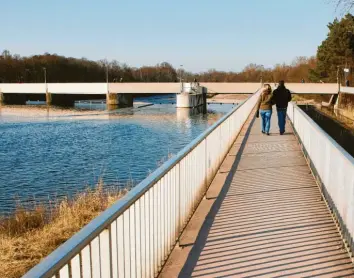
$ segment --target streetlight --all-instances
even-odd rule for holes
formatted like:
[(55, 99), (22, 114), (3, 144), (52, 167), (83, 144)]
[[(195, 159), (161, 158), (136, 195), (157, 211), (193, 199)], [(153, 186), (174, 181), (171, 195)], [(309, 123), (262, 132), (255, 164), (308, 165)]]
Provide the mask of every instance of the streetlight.
[(264, 65), (260, 65), (260, 71), (261, 69), (260, 76), (260, 82), (262, 86), (263, 84), (263, 77)]
[(109, 67), (108, 69), (109, 66), (107, 62), (106, 65), (106, 82), (108, 87), (109, 79)]
[(46, 67), (43, 67), (44, 72), (44, 76), (45, 88), (46, 94), (48, 92), (47, 83), (47, 74)]
[(180, 65), (180, 80), (181, 92), (182, 90), (182, 71), (183, 65)]

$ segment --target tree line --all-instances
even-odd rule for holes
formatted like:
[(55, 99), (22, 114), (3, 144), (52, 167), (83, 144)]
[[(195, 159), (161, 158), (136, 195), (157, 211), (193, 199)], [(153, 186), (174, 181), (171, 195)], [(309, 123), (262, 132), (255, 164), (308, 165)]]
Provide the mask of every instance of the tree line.
[(47, 82), (106, 82), (108, 77), (108, 82), (179, 82), (181, 77), (184, 82), (192, 81), (196, 79), (201, 82), (260, 82), (261, 80), (272, 82), (280, 79), (284, 79), (290, 82), (300, 82), (301, 78), (311, 82), (308, 71), (316, 66), (316, 61), (315, 57), (308, 58), (304, 57), (297, 57), (292, 64), (282, 64), (277, 65), (272, 69), (268, 69), (261, 65), (253, 64), (248, 65), (240, 72), (229, 72), (212, 69), (205, 72), (197, 73), (188, 72), (181, 68), (175, 68), (170, 64), (165, 62), (152, 66), (144, 66), (137, 68), (126, 65), (117, 61), (91, 61), (83, 58), (81, 59), (66, 57), (48, 53), (26, 57), (22, 57), (18, 55), (12, 55), (8, 50), (4, 50), (0, 56), (0, 82), (5, 83), (29, 83), (44, 82), (45, 78)]
[(181, 68), (174, 68), (170, 63), (166, 62), (151, 66), (131, 67), (115, 60), (111, 61), (104, 60), (94, 61), (83, 58), (75, 58), (46, 53), (42, 55), (36, 55), (25, 57), (11, 54), (9, 50), (4, 50), (0, 56), (0, 82), (4, 83), (35, 82), (44, 82), (45, 78), (47, 82), (107, 82), (133, 82), (177, 82), (181, 79), (186, 82), (196, 80), (202, 82), (261, 82), (275, 82), (282, 80), (289, 82), (336, 82), (338, 76), (342, 80), (350, 79), (354, 60), (354, 18), (352, 14), (348, 14), (340, 20), (336, 19), (328, 25), (328, 35), (318, 48), (316, 57), (298, 57), (290, 64), (279, 64), (271, 68), (266, 68), (262, 65), (254, 64), (249, 64), (241, 72), (229, 72), (212, 69), (205, 72), (195, 73), (186, 71)]

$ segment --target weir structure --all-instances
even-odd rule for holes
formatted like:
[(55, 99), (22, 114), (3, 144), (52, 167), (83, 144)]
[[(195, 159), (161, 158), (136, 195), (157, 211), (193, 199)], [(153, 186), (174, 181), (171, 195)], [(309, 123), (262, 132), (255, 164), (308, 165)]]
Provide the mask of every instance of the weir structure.
[[(124, 198), (118, 201), (91, 222), (26, 274), (25, 278), (49, 277), (53, 278), (110, 277), (248, 277), (253, 276), (272, 277), (276, 276), (297, 277), (349, 277), (354, 274), (352, 259), (354, 247), (354, 159), (328, 135), (294, 103), (289, 104), (287, 133), (280, 136), (274, 128), (270, 136), (260, 135), (259, 119), (255, 119), (255, 108), (261, 92), (257, 91), (213, 125), (129, 192)], [(276, 124), (273, 116), (273, 129)]]

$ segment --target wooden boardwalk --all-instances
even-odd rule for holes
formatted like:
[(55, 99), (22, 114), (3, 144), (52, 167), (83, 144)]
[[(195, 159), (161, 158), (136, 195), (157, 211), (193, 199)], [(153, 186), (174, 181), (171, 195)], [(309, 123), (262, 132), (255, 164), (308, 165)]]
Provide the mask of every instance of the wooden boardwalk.
[(281, 136), (278, 132), (276, 112), (274, 110), (270, 137), (260, 133), (260, 120), (256, 119), (245, 134), (239, 137), (235, 144), (240, 148), (239, 157), (234, 164), (234, 172), (231, 182), (224, 188), (207, 217), (182, 269), (178, 272), (179, 277), (323, 277), (354, 277), (354, 267), (342, 243), (340, 235), (313, 177), (294, 134), (287, 123), (287, 133)]

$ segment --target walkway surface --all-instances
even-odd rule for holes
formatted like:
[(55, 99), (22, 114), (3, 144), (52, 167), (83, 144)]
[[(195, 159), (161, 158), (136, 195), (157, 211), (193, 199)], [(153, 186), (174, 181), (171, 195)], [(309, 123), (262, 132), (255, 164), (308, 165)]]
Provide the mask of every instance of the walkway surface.
[(354, 277), (354, 267), (344, 247), (335, 223), (321, 195), (294, 134), (287, 123), (288, 132), (281, 137), (278, 132), (276, 114), (273, 112), (271, 136), (261, 135), (259, 118), (252, 122), (247, 132), (238, 138), (235, 145), (239, 147), (239, 156), (234, 163), (229, 184), (225, 185), (207, 217), (182, 269), (179, 273), (179, 277), (318, 277)]

